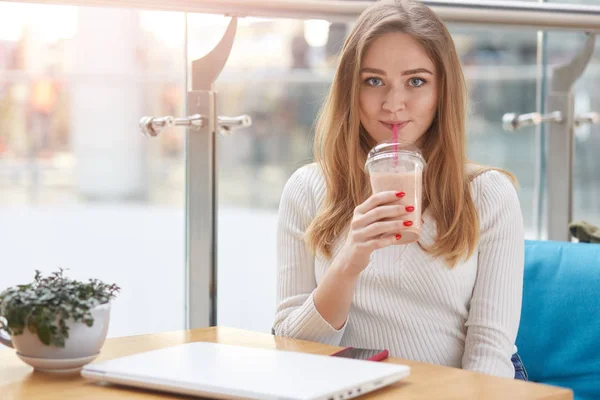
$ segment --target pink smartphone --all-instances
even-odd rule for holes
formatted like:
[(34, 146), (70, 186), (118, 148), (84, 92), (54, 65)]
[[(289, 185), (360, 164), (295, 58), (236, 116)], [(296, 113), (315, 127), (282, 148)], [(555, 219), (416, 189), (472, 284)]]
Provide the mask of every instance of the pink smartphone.
[(388, 358), (389, 354), (388, 350), (367, 349), (350, 347), (347, 347), (337, 352), (332, 354), (330, 356), (349, 358), (364, 360), (375, 361), (380, 361), (384, 360)]

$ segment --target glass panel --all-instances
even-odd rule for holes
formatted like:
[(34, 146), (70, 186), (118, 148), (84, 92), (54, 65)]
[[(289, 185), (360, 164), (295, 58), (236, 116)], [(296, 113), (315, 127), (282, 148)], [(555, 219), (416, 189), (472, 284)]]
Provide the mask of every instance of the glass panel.
[(266, 332), (270, 332), (275, 310), (276, 263), (275, 258), (277, 210), (282, 189), (289, 176), (299, 167), (312, 161), (312, 128), (317, 112), (330, 84), (333, 72), (331, 67), (345, 33), (345, 25), (336, 24), (329, 32), (329, 23), (322, 21), (252, 19), (241, 22), (231, 56), (225, 69), (217, 81), (220, 113), (224, 115), (250, 114), (254, 125), (229, 137), (218, 137), (218, 324)]
[(537, 33), (531, 31), (479, 28), (452, 25), (448, 26), (452, 34), (462, 61), (470, 92), (470, 110), (468, 130), (468, 156), (477, 163), (503, 168), (514, 174), (519, 182), (519, 194), (527, 238), (533, 239), (538, 237), (537, 219), (538, 205), (535, 193), (538, 170), (534, 167), (540, 150), (537, 145), (535, 127), (522, 128), (514, 132), (506, 132), (502, 126), (502, 118), (505, 113), (525, 113), (537, 111)]
[(183, 131), (166, 131), (154, 140), (141, 135), (137, 123), (142, 115), (181, 115), (185, 107), (184, 17), (183, 13), (143, 12), (135, 10), (0, 3), (0, 195), (1, 289), (31, 281), (36, 269), (46, 273), (65, 267), (68, 277), (84, 280), (95, 278), (116, 283), (123, 289), (113, 305), (109, 336), (119, 336), (184, 328), (185, 251)]
[[(583, 125), (575, 129), (574, 146), (573, 199), (573, 221), (582, 220), (600, 227), (600, 173), (600, 159), (597, 155), (600, 151), (600, 124), (594, 125)], [(589, 64), (583, 74), (576, 82), (573, 88), (576, 114), (592, 112), (600, 113), (600, 95), (597, 90), (600, 83), (600, 40), (597, 37), (595, 51)], [(556, 32), (549, 32), (547, 41), (548, 57), (548, 76), (551, 76), (553, 67), (569, 62), (582, 48), (585, 38), (584, 33)]]
[[(219, 95), (219, 113), (223, 115), (250, 114), (255, 124), (249, 129), (218, 139), (218, 324), (266, 332), (270, 332), (275, 310), (275, 290), (276, 266), (275, 258), (277, 210), (282, 189), (292, 172), (312, 159), (313, 126), (317, 112), (333, 77), (335, 59), (347, 32), (347, 25), (315, 21), (263, 19), (242, 19), (231, 56), (216, 85)], [(503, 131), (501, 122), (504, 112), (536, 111), (536, 33), (478, 29), (455, 26), (452, 30), (464, 63), (471, 90), (471, 115), (469, 125), (469, 155), (474, 160), (505, 168), (516, 174), (521, 184), (520, 195), (529, 237), (535, 237), (533, 196), (535, 172), (531, 165), (538, 151), (533, 128), (509, 134)], [(208, 40), (214, 45), (221, 36), (227, 20), (203, 27), (193, 22), (189, 16), (190, 46), (199, 46)]]

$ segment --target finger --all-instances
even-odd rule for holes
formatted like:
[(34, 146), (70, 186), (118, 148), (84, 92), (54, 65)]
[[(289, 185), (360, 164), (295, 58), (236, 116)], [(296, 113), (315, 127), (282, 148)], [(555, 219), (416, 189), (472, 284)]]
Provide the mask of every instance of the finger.
[(410, 214), (415, 211), (415, 205), (395, 205), (387, 206), (379, 206), (363, 215), (357, 217), (356, 219), (360, 227), (364, 227), (376, 222), (392, 219), (405, 218), (410, 219)]
[(372, 224), (363, 229), (358, 231), (355, 236), (355, 240), (362, 242), (366, 242), (380, 237), (386, 235), (395, 235), (402, 232), (404, 230), (413, 225), (413, 222), (409, 220), (395, 220), (393, 221), (380, 222)]
[(399, 233), (400, 234), (385, 235), (376, 239), (374, 239), (366, 243), (371, 249), (375, 250), (390, 246), (396, 244), (403, 236)]
[(357, 207), (356, 206), (356, 211), (361, 214), (365, 214), (376, 207), (383, 205), (387, 205), (396, 202), (400, 199), (406, 197), (406, 193), (402, 191), (384, 191), (382, 192), (376, 193), (371, 196), (364, 202)]

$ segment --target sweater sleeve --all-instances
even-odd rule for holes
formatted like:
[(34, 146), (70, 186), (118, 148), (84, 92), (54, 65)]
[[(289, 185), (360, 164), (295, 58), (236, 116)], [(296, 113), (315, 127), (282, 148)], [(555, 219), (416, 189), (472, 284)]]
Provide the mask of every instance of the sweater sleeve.
[(315, 275), (315, 257), (305, 244), (304, 235), (314, 216), (306, 188), (307, 184), (316, 178), (313, 174), (309, 174), (308, 167), (304, 167), (295, 172), (285, 185), (280, 202), (278, 217), (277, 238), (277, 305), (274, 326), (274, 331), (276, 335), (324, 343), (338, 346), (341, 340), (347, 323), (338, 331), (330, 325), (319, 313), (315, 307), (313, 293), (317, 286)]
[(524, 228), (520, 205), (515, 188), (506, 175), (496, 171), (489, 171), (474, 179), (473, 188), (480, 219), (480, 237), (478, 253), (478, 269), (467, 322), (467, 331), (465, 349), (462, 362), (463, 368), (501, 377), (514, 378), (514, 367), (511, 361), (519, 325), (521, 310), (524, 267)]

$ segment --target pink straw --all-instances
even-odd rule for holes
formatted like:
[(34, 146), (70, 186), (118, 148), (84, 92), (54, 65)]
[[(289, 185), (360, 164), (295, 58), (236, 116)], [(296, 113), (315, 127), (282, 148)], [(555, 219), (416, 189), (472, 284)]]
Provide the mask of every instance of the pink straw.
[(397, 124), (393, 124), (393, 132), (394, 152), (394, 166), (397, 166), (398, 162), (398, 154), (397, 156), (398, 148), (398, 126)]

